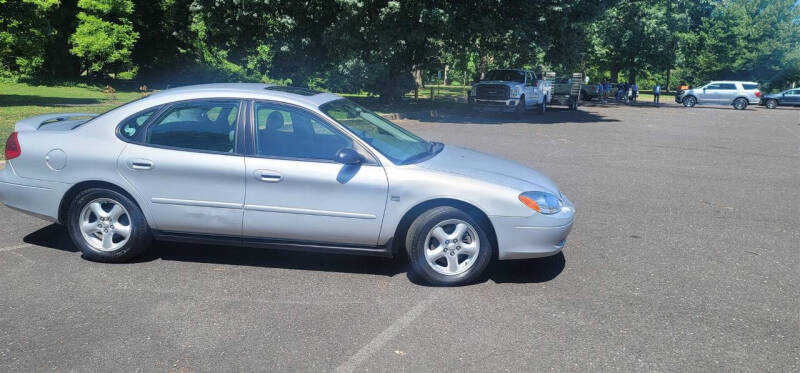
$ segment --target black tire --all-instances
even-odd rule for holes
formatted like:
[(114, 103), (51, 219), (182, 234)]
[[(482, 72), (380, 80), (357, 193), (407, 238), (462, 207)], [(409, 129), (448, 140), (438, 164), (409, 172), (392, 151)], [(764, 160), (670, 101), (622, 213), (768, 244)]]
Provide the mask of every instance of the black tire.
[[(406, 247), (410, 260), (412, 271), (428, 283), (435, 286), (459, 286), (471, 283), (478, 279), (492, 260), (494, 247), (487, 233), (487, 227), (490, 223), (476, 218), (457, 208), (449, 206), (439, 206), (431, 209), (419, 215), (409, 227), (406, 238)], [(454, 275), (447, 275), (436, 272), (427, 262), (425, 256), (425, 241), (428, 234), (436, 225), (449, 219), (457, 219), (468, 223), (474, 228), (479, 240), (480, 248), (473, 265), (464, 272)]]
[(735, 109), (740, 110), (744, 110), (746, 109), (748, 105), (748, 101), (744, 98), (739, 98), (735, 99), (732, 104)]
[[(67, 225), (70, 237), (74, 243), (82, 252), (86, 259), (102, 262), (123, 262), (131, 259), (143, 253), (149, 246), (152, 240), (151, 232), (144, 216), (138, 206), (129, 198), (123, 194), (113, 190), (98, 188), (89, 188), (77, 194), (70, 203), (67, 219)], [(123, 206), (127, 211), (130, 233), (128, 240), (122, 247), (113, 251), (103, 251), (93, 248), (83, 236), (80, 226), (82, 209), (88, 204), (98, 199), (105, 199), (113, 201)]]
[(770, 109), (774, 109), (777, 108), (778, 104), (778, 101), (774, 99), (768, 99), (765, 104), (766, 108)]
[(693, 107), (696, 105), (697, 101), (695, 97), (693, 96), (688, 96), (683, 98), (682, 102), (685, 107)]
[(520, 98), (515, 109), (515, 115), (519, 118), (521, 118), (526, 112), (526, 100), (524, 95), (520, 97)]

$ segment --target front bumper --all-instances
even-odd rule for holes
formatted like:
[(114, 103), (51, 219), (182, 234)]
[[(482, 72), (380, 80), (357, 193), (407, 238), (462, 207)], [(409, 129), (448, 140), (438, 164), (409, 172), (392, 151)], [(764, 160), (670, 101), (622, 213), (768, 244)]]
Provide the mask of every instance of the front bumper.
[(564, 197), (565, 205), (561, 212), (551, 215), (546, 215), (535, 213), (531, 216), (523, 217), (489, 216), (496, 233), (498, 246), (498, 259), (503, 260), (534, 258), (550, 256), (559, 253), (563, 248), (574, 223), (575, 211), (574, 206)]
[(496, 100), (478, 99), (473, 99), (474, 108), (489, 111), (494, 111), (513, 112), (516, 108), (520, 98), (511, 98), (503, 100)]
[(71, 185), (70, 184), (33, 179), (20, 177), (14, 171), (12, 162), (8, 162), (4, 169), (0, 170), (0, 202), (11, 208), (22, 212), (48, 221), (55, 222), (58, 220), (58, 212), (61, 201), (61, 199)]

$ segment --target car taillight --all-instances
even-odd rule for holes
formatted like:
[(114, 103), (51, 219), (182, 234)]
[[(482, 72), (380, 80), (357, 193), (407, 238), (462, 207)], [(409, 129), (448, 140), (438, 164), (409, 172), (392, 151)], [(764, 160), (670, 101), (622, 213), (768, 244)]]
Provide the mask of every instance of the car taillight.
[(755, 91), (755, 95), (756, 97), (760, 97), (761, 94), (760, 91), (756, 90), (758, 91)]
[(6, 143), (5, 152), (5, 156), (6, 160), (10, 160), (19, 157), (21, 154), (21, 149), (18, 140), (17, 136), (18, 136), (17, 132), (13, 132), (8, 138)]

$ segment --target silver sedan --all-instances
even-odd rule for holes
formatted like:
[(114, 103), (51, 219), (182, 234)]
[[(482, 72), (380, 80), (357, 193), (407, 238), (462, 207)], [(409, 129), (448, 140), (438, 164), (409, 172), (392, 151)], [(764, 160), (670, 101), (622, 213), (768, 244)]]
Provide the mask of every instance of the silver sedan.
[(543, 257), (560, 252), (574, 221), (574, 207), (551, 180), (534, 170), (511, 161), (459, 147), (426, 141), (341, 96), (296, 88), (258, 84), (211, 84), (168, 89), (96, 116), (78, 113), (42, 115), (18, 122), (6, 145), (7, 166), (0, 173), (0, 201), (10, 207), (66, 226), (73, 241), (88, 259), (106, 262), (125, 261), (142, 253), (153, 239), (254, 246), (337, 253), (391, 256), (407, 252), (414, 272), (433, 285), (461, 285), (476, 280), (494, 258), (498, 260)]

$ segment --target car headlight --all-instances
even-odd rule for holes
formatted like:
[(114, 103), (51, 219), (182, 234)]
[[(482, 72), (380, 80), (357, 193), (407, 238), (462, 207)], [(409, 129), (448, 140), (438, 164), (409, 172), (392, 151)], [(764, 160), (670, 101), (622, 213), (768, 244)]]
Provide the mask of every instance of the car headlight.
[(563, 206), (562, 200), (558, 197), (552, 194), (538, 191), (531, 192), (525, 192), (519, 195), (519, 200), (528, 207), (540, 213), (547, 215), (554, 214), (560, 211)]

